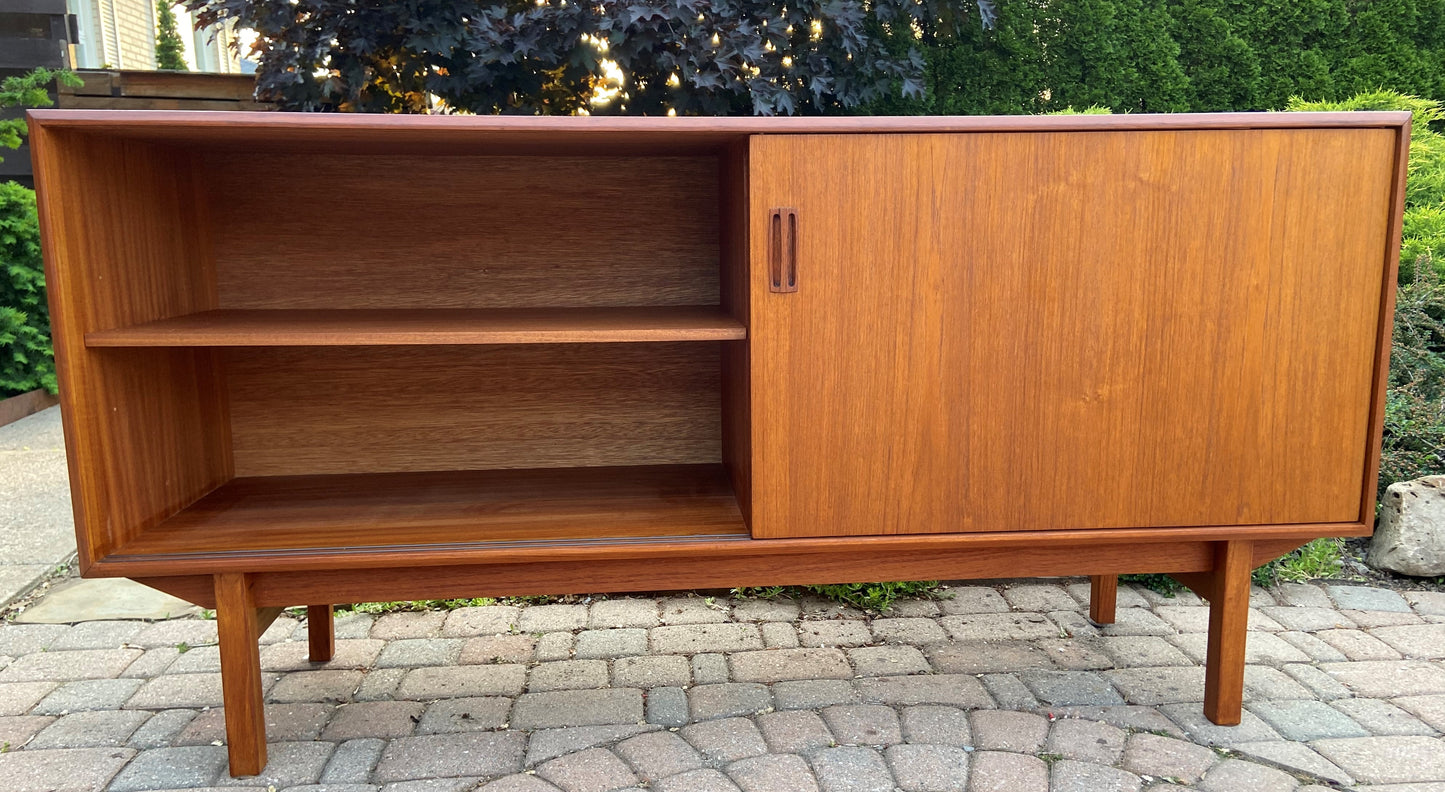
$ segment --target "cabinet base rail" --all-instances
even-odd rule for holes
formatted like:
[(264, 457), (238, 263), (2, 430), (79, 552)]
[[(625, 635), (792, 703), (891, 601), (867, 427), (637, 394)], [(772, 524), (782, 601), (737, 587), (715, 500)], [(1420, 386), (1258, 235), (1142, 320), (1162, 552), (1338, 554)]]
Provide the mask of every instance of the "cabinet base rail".
[[(266, 766), (267, 754), (259, 644), (259, 637), (284, 608), (258, 605), (257, 584), (266, 573), (227, 572), (199, 578), (210, 583), (218, 626), (224, 707), (231, 776), (258, 775)], [(1231, 540), (1210, 543), (1213, 567), (1205, 571), (1169, 573), (1208, 601), (1210, 610), (1203, 706), (1205, 716), (1216, 725), (1237, 725), (1241, 722), (1246, 640), (1251, 573), (1256, 561), (1256, 543), (1248, 540)], [(309, 659), (317, 663), (330, 660), (335, 649), (333, 604), (307, 604)], [(1117, 574), (1090, 575), (1090, 619), (1098, 624), (1115, 622)], [(143, 581), (174, 591), (196, 580), (192, 578), (154, 578)]]

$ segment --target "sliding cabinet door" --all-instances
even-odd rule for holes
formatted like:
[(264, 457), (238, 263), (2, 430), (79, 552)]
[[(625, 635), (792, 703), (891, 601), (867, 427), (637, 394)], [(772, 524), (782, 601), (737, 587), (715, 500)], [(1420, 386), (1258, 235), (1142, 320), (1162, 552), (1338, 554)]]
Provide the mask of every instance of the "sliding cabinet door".
[(1395, 135), (1392, 130), (1322, 129), (784, 136), (756, 136), (751, 151), (752, 530), (756, 537), (776, 537), (1089, 528), (1351, 522), (1360, 518), (1386, 248)]

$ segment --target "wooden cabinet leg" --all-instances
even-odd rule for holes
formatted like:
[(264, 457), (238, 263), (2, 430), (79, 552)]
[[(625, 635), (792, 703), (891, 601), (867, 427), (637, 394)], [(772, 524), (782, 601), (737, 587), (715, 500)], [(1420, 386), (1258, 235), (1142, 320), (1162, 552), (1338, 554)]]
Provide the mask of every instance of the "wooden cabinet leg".
[(267, 763), (265, 724), (259, 654), (260, 623), (263, 616), (256, 607), (250, 580), (242, 573), (215, 574), (216, 614), (218, 630), (224, 709), (231, 776), (258, 775)]
[(1209, 626), (1203, 711), (1208, 720), (1218, 725), (1231, 726), (1241, 723), (1245, 664), (1245, 651), (1253, 554), (1251, 543), (1246, 541), (1229, 541), (1216, 544), (1214, 569), (1212, 573)]
[(1095, 575), (1090, 577), (1090, 619), (1097, 624), (1111, 624), (1115, 622), (1116, 614), (1117, 588), (1118, 579), (1116, 575)]
[(311, 605), (307, 607), (307, 614), (309, 649), (309, 657), (312, 662), (325, 662), (332, 659), (335, 646), (334, 623), (334, 614), (333, 605)]

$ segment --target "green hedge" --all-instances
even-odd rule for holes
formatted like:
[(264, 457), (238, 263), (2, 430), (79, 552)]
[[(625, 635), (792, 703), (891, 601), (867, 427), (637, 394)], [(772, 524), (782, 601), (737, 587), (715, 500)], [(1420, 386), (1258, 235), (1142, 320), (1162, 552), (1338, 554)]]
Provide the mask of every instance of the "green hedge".
[(1413, 115), (1398, 289), (1379, 487), (1380, 496), (1389, 484), (1445, 471), (1445, 133), (1445, 112), (1440, 103), (1383, 91), (1365, 93), (1340, 102), (1291, 101), (1288, 109), (1305, 111), (1366, 110), (1410, 110)]
[(49, 317), (45, 294), (35, 196), (31, 190), (13, 182), (0, 182), (0, 398), (40, 388), (56, 392), (55, 370), (49, 330)]
[(1007, 114), (1048, 112), (1066, 107), (1106, 106), (1119, 113), (1282, 109), (1293, 96), (1337, 100), (1362, 92), (1388, 89), (1419, 96), (1445, 98), (1445, 0), (1257, 0), (1245, 4), (1234, 0), (999, 0), (997, 24), (989, 30), (967, 25), (957, 38), (924, 41), (928, 67), (928, 95), (922, 100), (889, 99), (871, 108), (871, 112), (933, 114)]
[[(14, 182), (0, 181), (0, 399), (39, 388), (56, 392), (56, 381), (40, 247), (39, 229), (34, 191)], [(0, 79), (0, 108), (48, 106), (51, 102), (47, 90), (53, 80), (78, 87), (80, 80), (69, 72), (38, 69), (26, 74)], [(0, 149), (15, 149), (21, 145), (26, 129), (24, 117), (0, 118)]]

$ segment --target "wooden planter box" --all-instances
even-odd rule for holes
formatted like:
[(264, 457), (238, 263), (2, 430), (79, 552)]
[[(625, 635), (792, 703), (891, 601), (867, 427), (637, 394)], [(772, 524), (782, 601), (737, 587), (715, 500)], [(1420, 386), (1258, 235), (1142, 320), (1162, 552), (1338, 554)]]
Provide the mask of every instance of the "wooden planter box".
[(313, 657), (329, 656), (332, 602), (909, 579), (1090, 574), (1095, 581), (1094, 619), (1111, 622), (1117, 572), (1171, 573), (1212, 602), (1204, 712), (1220, 725), (1239, 722), (1250, 569), (1313, 538), (1371, 532), (1409, 124), (1407, 113), (805, 119), (422, 117), (43, 110), (30, 114), (83, 574), (131, 577), (218, 611), (232, 774), (256, 774), (266, 762), (257, 637), (281, 606), (312, 605)]
[(0, 400), (0, 426), (4, 426), (56, 405), (58, 401), (57, 397), (42, 389), (36, 389)]

